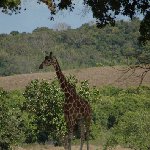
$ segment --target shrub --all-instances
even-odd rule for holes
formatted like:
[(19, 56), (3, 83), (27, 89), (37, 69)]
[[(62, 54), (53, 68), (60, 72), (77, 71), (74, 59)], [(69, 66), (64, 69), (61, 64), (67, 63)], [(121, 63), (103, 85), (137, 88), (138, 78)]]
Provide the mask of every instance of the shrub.
[(119, 144), (136, 150), (148, 150), (150, 147), (150, 142), (149, 144), (150, 138), (150, 131), (149, 133), (150, 125), (150, 112), (148, 111), (141, 110), (133, 112), (131, 111), (130, 111), (124, 114), (126, 115), (122, 116), (117, 125), (113, 128), (111, 137), (110, 138), (107, 142), (108, 145), (112, 145), (115, 144), (115, 145)]
[[(149, 98), (150, 96), (149, 87), (141, 87), (137, 92), (135, 88), (127, 89), (122, 89), (114, 87), (106, 87), (99, 89), (95, 87), (89, 87), (88, 81), (79, 82), (74, 76), (69, 76), (68, 81), (74, 86), (75, 86), (78, 94), (89, 102), (92, 108), (92, 117), (91, 136), (92, 140), (99, 140), (98, 143), (104, 144), (106, 148), (110, 146), (121, 145), (136, 149), (146, 150), (150, 148), (149, 142), (150, 138), (150, 135), (148, 131), (150, 127), (150, 117), (149, 113), (150, 107), (150, 102)], [(64, 119), (63, 110), (63, 106), (65, 99), (64, 94), (61, 90), (57, 80), (55, 80), (50, 83), (44, 80), (41, 81), (37, 80), (33, 80), (26, 88), (24, 94), (20, 92), (15, 91), (11, 92), (7, 92), (1, 89), (0, 92), (0, 118), (1, 122), (0, 131), (0, 141), (1, 147), (9, 148), (11, 144), (12, 145), (25, 142), (28, 143), (36, 142), (43, 143), (47, 140), (51, 140), (57, 145), (61, 144), (61, 137), (66, 133), (66, 127)], [(79, 130), (76, 130), (76, 134), (79, 138)]]
[[(27, 86), (24, 94), (25, 98), (24, 109), (31, 115), (33, 119), (33, 123), (36, 127), (32, 132), (34, 136), (29, 135), (31, 136), (29, 137), (35, 137), (35, 140), (29, 138), (28, 142), (36, 142), (34, 141), (43, 142), (43, 143), (47, 140), (51, 140), (60, 144), (61, 144), (61, 137), (65, 134), (66, 130), (66, 127), (64, 119), (63, 105), (65, 98), (64, 99), (64, 94), (61, 90), (57, 80), (55, 80), (50, 83), (44, 80), (40, 81), (38, 80), (34, 80)], [(77, 91), (79, 95), (85, 98), (92, 104), (92, 100), (90, 101), (90, 97), (92, 97), (88, 82), (86, 81), (81, 82), (79, 86), (79, 84), (77, 80), (74, 76), (70, 76), (68, 79), (69, 81), (72, 85), (77, 87)], [(75, 131), (78, 132), (80, 131)]]
[(19, 92), (16, 91), (12, 92), (7, 92), (2, 89), (0, 89), (0, 148), (5, 149), (9, 149), (11, 145), (14, 145), (19, 144), (24, 142), (25, 138), (25, 132), (29, 123), (28, 120), (28, 115), (24, 112), (22, 112), (21, 108), (23, 104), (24, 99), (23, 95)]
[[(64, 100), (64, 96), (59, 87), (57, 81), (53, 81), (50, 85), (47, 81), (42, 80), (41, 82), (38, 80), (34, 80), (27, 86), (24, 95), (25, 97), (24, 108), (30, 115), (33, 119), (33, 123), (37, 127), (31, 132), (35, 135), (29, 135), (36, 138), (34, 139), (40, 143), (43, 143), (49, 139), (53, 141), (61, 142), (59, 141), (62, 140), (58, 138), (63, 136), (65, 132), (65, 125), (62, 107)], [(27, 141), (30, 142), (36, 142), (32, 139), (31, 139)]]

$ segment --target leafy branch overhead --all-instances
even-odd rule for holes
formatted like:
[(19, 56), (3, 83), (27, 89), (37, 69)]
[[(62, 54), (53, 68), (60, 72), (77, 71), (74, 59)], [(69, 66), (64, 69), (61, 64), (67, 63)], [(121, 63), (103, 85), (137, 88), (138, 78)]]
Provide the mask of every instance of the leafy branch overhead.
[[(97, 26), (101, 28), (102, 27), (106, 26), (107, 24), (111, 24), (113, 27), (115, 24), (115, 20), (117, 15), (120, 15), (127, 16), (132, 19), (133, 18), (138, 14), (141, 14), (144, 18), (141, 24), (140, 33), (141, 33), (141, 37), (139, 38), (140, 42), (144, 42), (148, 40), (150, 40), (150, 4), (149, 0), (83, 0), (83, 1), (82, 5), (87, 6), (90, 8), (93, 14), (93, 18), (95, 18), (97, 23)], [(37, 0), (37, 3), (42, 3), (46, 4), (51, 12), (53, 20), (54, 15), (58, 13), (58, 11), (64, 10), (68, 10), (73, 11), (76, 6), (77, 2), (78, 1), (68, 0), (60, 0), (62, 1), (56, 0)], [(21, 8), (21, 2), (23, 2), (23, 0), (1, 0), (0, 3), (0, 8), (2, 8), (2, 12), (10, 14), (8, 13), (12, 12), (19, 13)]]

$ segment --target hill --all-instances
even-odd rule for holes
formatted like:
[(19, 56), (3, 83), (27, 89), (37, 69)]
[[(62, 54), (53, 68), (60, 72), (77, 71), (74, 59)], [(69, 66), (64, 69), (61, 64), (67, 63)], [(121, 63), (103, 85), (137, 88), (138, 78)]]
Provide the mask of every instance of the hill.
[[(137, 86), (139, 85), (139, 77), (136, 76), (141, 74), (139, 73), (143, 73), (141, 69), (136, 71), (136, 73), (130, 77), (127, 77), (131, 74), (130, 73), (125, 75), (124, 74), (121, 70), (124, 68), (120, 67), (114, 67), (116, 68), (108, 67), (91, 67), (93, 68), (80, 69), (76, 69), (65, 71), (64, 70), (64, 74), (68, 76), (71, 75), (75, 75), (77, 79), (81, 80), (88, 80), (90, 85), (91, 86), (95, 86), (99, 87), (108, 85), (112, 86), (124, 87), (122, 88)], [(49, 81), (53, 80), (55, 76), (55, 72), (48, 72), (46, 73), (42, 72), (40, 73), (24, 74), (20, 75), (16, 75), (4, 77), (0, 77), (0, 86), (5, 89), (8, 90), (24, 89), (27, 84), (32, 80), (37, 79), (42, 79), (49, 80)], [(150, 71), (144, 79), (143, 84), (144, 85), (150, 85)]]
[(54, 30), (44, 27), (35, 29), (32, 33), (20, 33), (17, 31), (13, 31), (9, 34), (0, 34), (0, 76), (6, 76), (10, 75), (19, 74), (32, 73), (39, 72), (38, 67), (45, 55), (45, 51), (49, 52), (52, 51), (57, 57), (63, 69), (69, 69), (86, 68), (99, 66), (103, 66), (124, 65), (128, 60), (128, 63), (132, 62), (135, 60), (123, 56), (128, 56), (139, 50), (137, 38), (139, 37), (138, 27), (139, 29), (140, 22), (138, 19), (134, 19), (132, 22), (118, 21), (115, 27), (107, 26), (102, 29), (97, 29), (96, 25), (86, 24), (77, 29), (72, 29), (68, 28), (67, 30)]

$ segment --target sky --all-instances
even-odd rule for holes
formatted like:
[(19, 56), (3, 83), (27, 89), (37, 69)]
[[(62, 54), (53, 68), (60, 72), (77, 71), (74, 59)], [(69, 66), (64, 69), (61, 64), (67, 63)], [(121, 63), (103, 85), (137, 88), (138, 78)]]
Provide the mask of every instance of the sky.
[[(86, 13), (86, 17), (84, 16), (82, 12), (86, 9), (82, 6), (81, 0), (77, 0), (78, 2), (75, 8), (76, 8), (73, 12), (69, 12), (69, 10), (59, 13), (54, 17), (54, 21), (52, 21), (48, 18), (50, 18), (50, 12), (46, 5), (41, 3), (42, 4), (37, 4), (37, 0), (25, 0), (27, 1), (22, 4), (22, 9), (21, 13), (16, 15), (14, 14), (11, 15), (5, 14), (0, 11), (0, 35), (1, 33), (5, 33), (9, 34), (12, 31), (19, 31), (20, 33), (24, 32), (28, 32), (30, 33), (35, 29), (38, 27), (44, 27), (53, 28), (59, 23), (64, 23), (68, 24), (72, 28), (77, 28), (81, 26), (83, 24), (94, 20), (91, 12)], [(26, 8), (26, 10), (23, 9)]]

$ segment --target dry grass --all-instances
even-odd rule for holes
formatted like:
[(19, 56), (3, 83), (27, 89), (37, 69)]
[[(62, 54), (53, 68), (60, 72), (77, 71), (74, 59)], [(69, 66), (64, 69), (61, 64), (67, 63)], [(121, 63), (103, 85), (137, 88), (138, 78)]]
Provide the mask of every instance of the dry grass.
[[(81, 69), (77, 69), (65, 71), (64, 74), (67, 75), (72, 74), (70, 75), (75, 75), (77, 79), (82, 80), (88, 80), (91, 86), (95, 86), (99, 87), (101, 86), (110, 85), (117, 86), (125, 88), (127, 87), (138, 86), (140, 80), (136, 75), (136, 74), (140, 74), (142, 71), (143, 70), (139, 70), (133, 75), (130, 78), (126, 77), (130, 74), (129, 73), (124, 76), (123, 78), (119, 79), (123, 74), (123, 72), (119, 70), (123, 69), (120, 67), (114, 67), (116, 68), (108, 67), (92, 67), (94, 68)], [(31, 80), (36, 79), (43, 79), (50, 80), (54, 78), (55, 76), (55, 72), (50, 72), (46, 73), (40, 72), (42, 73), (37, 73), (27, 74), (17, 75), (4, 77), (0, 77), (0, 87), (2, 87), (7, 90), (24, 89), (25, 87)], [(143, 85), (150, 85), (150, 71), (145, 78), (143, 82)]]
[[(72, 70), (64, 71), (64, 74), (67, 75), (72, 74), (70, 75), (75, 75), (77, 79), (82, 80), (88, 80), (91, 86), (96, 86), (98, 87), (107, 85), (111, 85), (125, 88), (126, 87), (138, 86), (140, 81), (139, 77), (136, 76), (143, 72), (141, 71), (143, 70), (137, 70), (136, 73), (129, 78), (128, 79), (128, 75), (131, 73), (126, 74), (123, 78), (119, 79), (123, 74), (124, 73), (120, 70), (123, 68), (119, 67), (114, 67), (116, 68), (108, 67), (92, 67), (94, 68), (80, 69), (76, 69)], [(26, 88), (25, 87), (31, 80), (36, 79), (43, 79), (51, 81), (55, 76), (55, 72), (51, 72), (45, 73), (42, 72), (40, 73), (26, 74), (3, 77), (0, 77), (0, 87), (1, 87), (7, 90), (22, 89)], [(150, 85), (150, 71), (145, 78), (143, 82), (143, 85)]]

